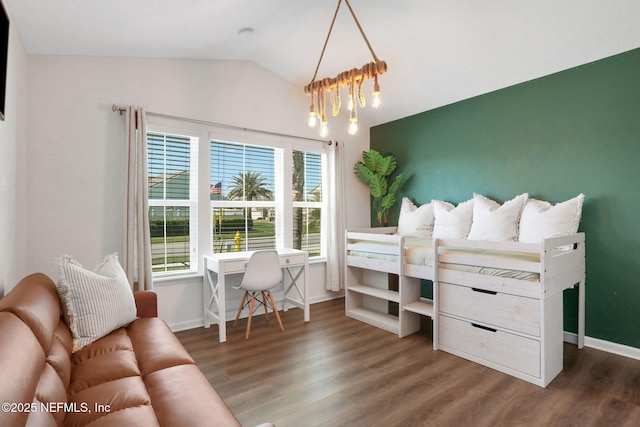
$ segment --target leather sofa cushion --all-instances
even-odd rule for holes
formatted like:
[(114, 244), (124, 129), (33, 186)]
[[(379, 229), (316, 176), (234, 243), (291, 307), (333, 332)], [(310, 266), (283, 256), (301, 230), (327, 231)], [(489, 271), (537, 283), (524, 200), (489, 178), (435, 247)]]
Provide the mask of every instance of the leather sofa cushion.
[(56, 372), (67, 390), (70, 382), (70, 374), (71, 370), (70, 361), (70, 356), (72, 352), (73, 343), (70, 331), (62, 321), (60, 321), (55, 331), (53, 341), (49, 349), (49, 353), (47, 357), (47, 362)]
[(51, 286), (52, 282), (45, 274), (37, 273), (25, 278), (20, 282), (28, 282), (28, 286), (20, 286), (20, 283), (8, 294), (0, 300), (0, 312), (6, 311), (11, 312), (23, 321), (31, 330), (45, 351), (49, 349), (54, 332), (59, 323), (61, 306), (55, 287)]
[(145, 379), (149, 393), (158, 417), (162, 425), (171, 426), (184, 426), (197, 427), (201, 426), (220, 427), (241, 426), (219, 396), (210, 385), (208, 381), (195, 364), (176, 366), (151, 373)]
[(173, 333), (169, 330), (164, 322), (158, 318), (139, 318), (126, 329), (134, 346), (135, 353), (138, 359), (138, 365), (143, 376), (172, 366), (195, 363), (192, 358)]
[[(167, 325), (160, 318), (138, 318), (127, 328), (121, 328), (74, 353), (71, 357), (71, 381), (68, 392), (69, 402), (88, 406), (91, 412), (72, 412), (67, 414), (64, 426), (80, 426), (91, 422), (95, 425), (137, 425), (152, 426), (156, 425), (215, 426), (239, 426), (232, 414)], [(97, 412), (98, 405), (109, 409)]]
[[(0, 401), (12, 403), (44, 403), (59, 402), (63, 404), (67, 401), (66, 390), (69, 383), (70, 371), (71, 336), (68, 330), (60, 320), (60, 303), (54, 286), (48, 277), (42, 274), (34, 274), (26, 278), (0, 301), (0, 361)], [(61, 425), (64, 417), (64, 413), (39, 411), (31, 412), (21, 412), (0, 413), (1, 425)]]
[[(0, 348), (0, 378), (1, 382), (0, 389), (0, 402), (16, 403), (21, 402), (31, 403), (41, 374), (45, 356), (40, 344), (24, 323), (12, 313), (0, 312), (0, 334), (2, 341)], [(25, 412), (4, 412), (0, 414), (3, 423), (10, 425), (24, 425), (29, 414)]]

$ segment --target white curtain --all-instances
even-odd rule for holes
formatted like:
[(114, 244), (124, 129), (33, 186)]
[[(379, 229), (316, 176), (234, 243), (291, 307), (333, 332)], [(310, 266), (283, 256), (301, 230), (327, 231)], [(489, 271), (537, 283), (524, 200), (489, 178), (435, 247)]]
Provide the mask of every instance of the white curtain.
[(343, 144), (333, 140), (327, 147), (327, 156), (328, 162), (327, 173), (328, 217), (327, 224), (328, 230), (326, 280), (326, 290), (339, 291), (344, 288), (343, 280), (344, 258), (344, 232), (345, 228), (344, 211), (344, 175), (343, 152)]
[(125, 211), (125, 221), (123, 241), (123, 255), (121, 262), (133, 289), (138, 290), (153, 289), (151, 259), (151, 248), (148, 209), (148, 194), (146, 116), (144, 108), (131, 106), (126, 108), (125, 116), (126, 142)]

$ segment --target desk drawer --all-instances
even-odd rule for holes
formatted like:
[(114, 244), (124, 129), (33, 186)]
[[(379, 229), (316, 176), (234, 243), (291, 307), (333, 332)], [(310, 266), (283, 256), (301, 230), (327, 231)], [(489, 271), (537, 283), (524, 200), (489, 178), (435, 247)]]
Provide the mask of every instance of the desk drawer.
[(295, 265), (303, 265), (305, 261), (305, 255), (303, 254), (294, 254), (292, 255), (286, 255), (280, 256), (280, 264), (283, 268), (284, 267)]
[(448, 350), (462, 357), (472, 356), (471, 361), (474, 358), (483, 360), (539, 378), (541, 373), (540, 360), (540, 353), (541, 349), (539, 341), (499, 330), (492, 329), (473, 323), (440, 315), (438, 325), (439, 343), (443, 350)]
[(540, 333), (540, 300), (495, 292), (490, 292), (479, 289), (445, 283), (439, 283), (439, 311), (481, 323), (492, 325), (539, 337)]
[(248, 263), (248, 259), (246, 260), (241, 260), (225, 262), (224, 265), (226, 275), (227, 274), (240, 273), (244, 273), (246, 266)]

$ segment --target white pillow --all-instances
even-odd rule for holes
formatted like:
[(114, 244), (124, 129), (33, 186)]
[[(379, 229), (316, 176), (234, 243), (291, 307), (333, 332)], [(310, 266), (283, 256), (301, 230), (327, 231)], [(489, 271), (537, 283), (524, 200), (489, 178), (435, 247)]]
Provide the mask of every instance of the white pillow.
[(57, 285), (57, 289), (62, 305), (64, 318), (71, 331), (76, 347), (81, 348), (108, 334), (119, 327), (126, 326), (136, 318), (136, 308), (132, 290), (125, 273), (118, 261), (117, 252), (106, 257), (94, 272), (86, 270), (72, 256), (64, 255), (59, 261), (58, 266), (60, 276)]
[(519, 235), (519, 241), (530, 243), (538, 243), (542, 240), (548, 238), (577, 233), (578, 228), (581, 217), (582, 208), (584, 200), (584, 193), (564, 202), (553, 205), (547, 202), (534, 199), (530, 199), (525, 205), (521, 215)]
[(397, 233), (406, 237), (413, 237), (429, 239), (432, 237), (434, 218), (433, 207), (432, 203), (424, 204), (418, 208), (407, 197), (403, 197), (402, 201), (398, 223)]
[(444, 239), (448, 238), (455, 239), (465, 239), (467, 236), (471, 227), (473, 211), (473, 199), (461, 203), (456, 207), (450, 203), (436, 200), (432, 201), (434, 212), (434, 222), (433, 239), (437, 238)]
[(518, 234), (518, 224), (521, 212), (528, 198), (528, 194), (524, 193), (511, 200), (505, 202), (501, 205), (496, 202), (478, 194), (474, 194), (473, 216), (473, 220), (468, 240), (498, 241), (516, 241)]

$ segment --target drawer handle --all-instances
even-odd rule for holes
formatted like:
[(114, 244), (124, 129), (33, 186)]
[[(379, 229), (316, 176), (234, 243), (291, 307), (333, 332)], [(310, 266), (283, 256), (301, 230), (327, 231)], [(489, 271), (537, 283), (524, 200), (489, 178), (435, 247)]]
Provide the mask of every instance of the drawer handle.
[(286, 264), (289, 264), (290, 263), (290, 259), (288, 257), (286, 260)]
[(472, 288), (471, 287), (472, 291), (482, 293), (493, 295), (497, 295), (497, 293), (496, 291), (492, 291), (483, 289), (476, 288)]
[(493, 332), (497, 332), (497, 329), (495, 329), (485, 326), (474, 323), (471, 324), (471, 325), (476, 328), (477, 328), (488, 331)]

